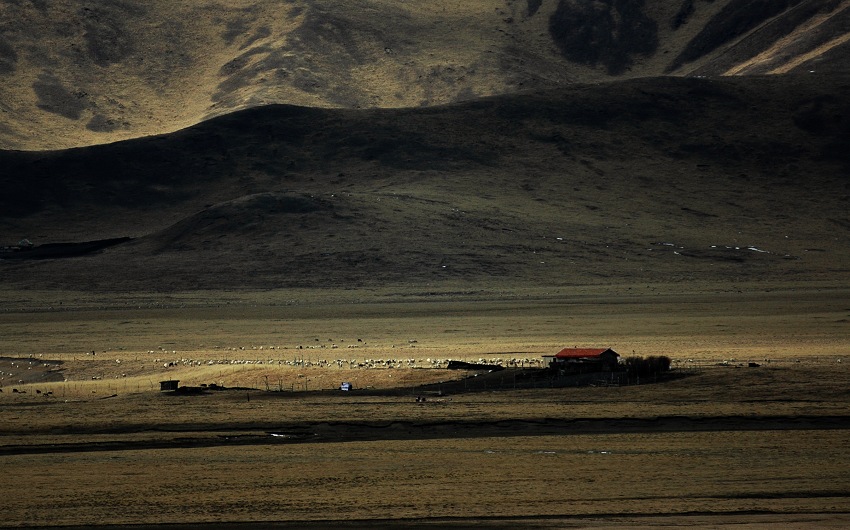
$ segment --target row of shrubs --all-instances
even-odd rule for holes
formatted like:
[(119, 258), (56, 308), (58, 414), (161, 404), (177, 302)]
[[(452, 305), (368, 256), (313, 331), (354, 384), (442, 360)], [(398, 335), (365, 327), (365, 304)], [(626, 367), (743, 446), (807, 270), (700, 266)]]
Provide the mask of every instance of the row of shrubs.
[(624, 363), (626, 373), (631, 377), (649, 377), (659, 375), (670, 370), (671, 364), (670, 358), (666, 356), (653, 356), (645, 357), (634, 356), (625, 358)]

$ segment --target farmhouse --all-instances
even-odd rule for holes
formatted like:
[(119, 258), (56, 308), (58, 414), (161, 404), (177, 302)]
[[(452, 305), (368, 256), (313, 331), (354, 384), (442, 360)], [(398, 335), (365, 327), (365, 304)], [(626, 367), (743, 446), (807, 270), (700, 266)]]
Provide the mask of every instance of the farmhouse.
[(609, 348), (565, 348), (553, 356), (544, 356), (544, 361), (548, 361), (548, 367), (567, 373), (582, 373), (604, 371), (613, 371), (617, 369), (619, 356), (615, 351)]

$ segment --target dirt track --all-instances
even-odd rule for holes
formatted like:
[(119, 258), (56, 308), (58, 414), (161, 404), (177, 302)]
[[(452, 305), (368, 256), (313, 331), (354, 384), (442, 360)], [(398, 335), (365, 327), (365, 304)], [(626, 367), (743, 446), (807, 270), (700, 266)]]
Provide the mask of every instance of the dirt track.
[[(132, 530), (281, 530), (300, 529), (311, 530), (368, 528), (378, 530), (394, 530), (412, 528), (439, 530), (462, 530), (468, 528), (483, 530), (499, 530), (525, 528), (530, 530), (591, 528), (599, 530), (629, 528), (715, 528), (733, 524), (739, 530), (770, 530), (779, 527), (792, 527), (798, 529), (844, 529), (850, 520), (850, 514), (755, 514), (750, 512), (722, 514), (708, 513), (671, 516), (620, 514), (610, 514), (591, 517), (542, 517), (440, 518), (426, 519), (323, 521), (202, 523), (194, 524), (133, 525)], [(98, 526), (99, 530), (127, 530), (128, 526), (116, 525)], [(88, 526), (67, 526), (63, 530), (89, 530)]]
[[(96, 451), (130, 451), (160, 449), (275, 445), (305, 443), (313, 444), (349, 442), (484, 438), (492, 437), (565, 436), (574, 435), (734, 431), (850, 430), (850, 415), (844, 416), (725, 416), (633, 418), (555, 419), (545, 418), (530, 420), (413, 422), (407, 421), (379, 422), (335, 422), (251, 425), (231, 425), (229, 430), (217, 427), (201, 430), (188, 426), (173, 426), (166, 432), (129, 432), (125, 429), (114, 433), (114, 439), (90, 442), (7, 445), (0, 447), (0, 456), (15, 455), (89, 452)], [(131, 434), (147, 435), (145, 439), (121, 440)], [(70, 428), (75, 436), (85, 437), (86, 433)], [(99, 436), (111, 434), (98, 431)]]

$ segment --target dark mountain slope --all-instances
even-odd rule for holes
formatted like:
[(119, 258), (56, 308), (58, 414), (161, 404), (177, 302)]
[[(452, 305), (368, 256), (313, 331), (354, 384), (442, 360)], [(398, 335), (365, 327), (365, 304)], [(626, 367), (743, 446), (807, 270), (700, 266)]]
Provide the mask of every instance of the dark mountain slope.
[(850, 165), (850, 78), (843, 76), (770, 76), (749, 78), (695, 79), (662, 78), (572, 87), (418, 110), (330, 110), (277, 106), (256, 108), (215, 119), (173, 134), (101, 146), (46, 153), (0, 152), (0, 178), (7, 193), (0, 196), (0, 234), (8, 244), (26, 236), (36, 244), (132, 236), (136, 240), (82, 258), (0, 264), (6, 286), (136, 290), (302, 286), (453, 285), (550, 285), (668, 281), (791, 281), (846, 278), (850, 259), (847, 176)]

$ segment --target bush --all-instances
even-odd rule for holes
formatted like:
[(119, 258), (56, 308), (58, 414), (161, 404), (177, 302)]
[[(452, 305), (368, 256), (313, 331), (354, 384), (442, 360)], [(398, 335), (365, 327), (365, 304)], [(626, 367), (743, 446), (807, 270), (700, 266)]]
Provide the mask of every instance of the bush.
[(624, 362), (627, 375), (630, 377), (650, 377), (657, 376), (662, 373), (670, 370), (671, 360), (666, 356), (655, 356), (643, 357), (634, 356), (626, 358)]

